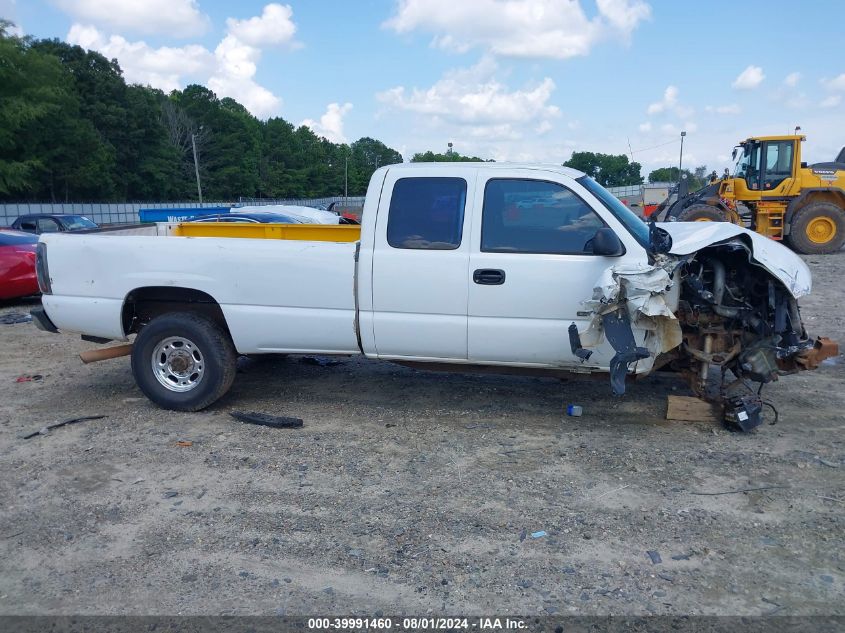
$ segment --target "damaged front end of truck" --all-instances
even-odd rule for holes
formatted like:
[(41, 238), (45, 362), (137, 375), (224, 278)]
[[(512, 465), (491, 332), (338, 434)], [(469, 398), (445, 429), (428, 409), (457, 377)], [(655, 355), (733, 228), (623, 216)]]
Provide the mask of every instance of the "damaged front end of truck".
[[(651, 226), (652, 244), (649, 266), (612, 268), (597, 282), (593, 297), (584, 303), (594, 315), (586, 332), (569, 331), (573, 352), (583, 358), (605, 337), (616, 353), (610, 363), (612, 389), (617, 395), (625, 392), (625, 378), (631, 370), (640, 376), (664, 368), (682, 373), (697, 396), (724, 404), (726, 417), (745, 431), (760, 424), (760, 391), (764, 384), (777, 380), (780, 376), (817, 368), (822, 360), (839, 354), (838, 345), (829, 339), (809, 336), (802, 322), (797, 299), (811, 291), (811, 276), (804, 262), (787, 248), (735, 225), (723, 223), (678, 223)], [(715, 391), (709, 379), (712, 369), (718, 369), (721, 378)], [(635, 332), (645, 330), (645, 334), (637, 344)]]

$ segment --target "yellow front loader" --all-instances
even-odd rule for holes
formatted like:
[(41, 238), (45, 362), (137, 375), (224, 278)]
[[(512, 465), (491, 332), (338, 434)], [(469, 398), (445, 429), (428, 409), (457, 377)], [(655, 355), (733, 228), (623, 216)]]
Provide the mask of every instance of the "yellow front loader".
[(834, 162), (807, 165), (801, 161), (801, 144), (806, 137), (795, 135), (747, 138), (734, 149), (735, 168), (733, 174), (687, 196), (681, 196), (661, 217), (669, 221), (727, 221), (744, 226), (775, 240), (783, 240), (798, 252), (808, 254), (830, 253), (839, 250), (845, 242), (845, 147)]

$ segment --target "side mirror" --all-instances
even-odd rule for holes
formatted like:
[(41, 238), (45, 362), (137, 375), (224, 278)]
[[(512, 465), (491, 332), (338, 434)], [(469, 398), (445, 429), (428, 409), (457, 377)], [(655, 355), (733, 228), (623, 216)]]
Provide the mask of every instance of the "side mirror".
[(592, 254), (610, 257), (617, 257), (623, 255), (625, 251), (624, 246), (614, 231), (608, 227), (603, 227), (598, 229), (592, 239)]

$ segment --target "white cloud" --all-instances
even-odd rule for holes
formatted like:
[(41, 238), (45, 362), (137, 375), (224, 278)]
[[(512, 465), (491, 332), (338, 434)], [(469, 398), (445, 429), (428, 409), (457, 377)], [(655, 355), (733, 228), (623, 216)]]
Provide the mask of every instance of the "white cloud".
[(726, 105), (714, 106), (709, 105), (705, 107), (705, 111), (712, 113), (723, 115), (733, 115), (740, 114), (742, 110), (739, 105), (735, 104), (730, 104)]
[(208, 16), (200, 12), (197, 0), (54, 0), (55, 4), (61, 9), (72, 16), (75, 20), (121, 31), (177, 37), (187, 37), (204, 33), (209, 24)]
[(433, 46), (460, 52), (479, 47), (494, 55), (562, 59), (586, 55), (597, 42), (612, 37), (627, 39), (640, 22), (651, 17), (651, 7), (641, 0), (596, 0), (598, 15), (591, 19), (587, 17), (579, 1), (539, 0), (476, 0), (472, 2), (449, 0), (398, 0), (396, 13), (383, 25), (400, 34), (421, 31), (433, 33)]
[(393, 88), (378, 94), (377, 99), (390, 107), (453, 123), (479, 125), (496, 124), (537, 123), (560, 115), (559, 107), (548, 104), (556, 84), (548, 77), (534, 87), (510, 91), (493, 76), (498, 67), (492, 59), (486, 57), (473, 67), (453, 70), (446, 73), (443, 78), (427, 89), (414, 88), (409, 92), (402, 86)]
[[(490, 56), (471, 67), (450, 70), (430, 87), (395, 87), (377, 94), (377, 98), (384, 106), (381, 117), (391, 117), (402, 133), (402, 139), (411, 146), (411, 153), (432, 148), (432, 138), (455, 142), (456, 152), (500, 160), (547, 161), (563, 161), (558, 140), (554, 131), (562, 112), (550, 102), (556, 86), (550, 78), (516, 87), (509, 86), (497, 76), (498, 66)], [(577, 121), (572, 121), (574, 128), (579, 125)]]
[(671, 85), (666, 88), (662, 99), (649, 105), (646, 111), (648, 115), (654, 115), (664, 113), (671, 113), (680, 118), (685, 119), (690, 117), (695, 113), (694, 108), (680, 103), (678, 99), (679, 91), (677, 87)]
[(143, 41), (130, 42), (118, 34), (107, 37), (94, 26), (78, 24), (72, 25), (67, 37), (68, 42), (98, 51), (110, 58), (117, 58), (128, 82), (147, 84), (168, 91), (182, 87), (191, 80), (205, 84), (220, 97), (233, 97), (256, 116), (262, 119), (279, 113), (282, 103), (282, 99), (256, 82), (255, 78), (264, 45), (294, 45), (293, 36), (296, 30), (290, 7), (277, 4), (267, 4), (260, 16), (242, 20), (228, 19), (229, 31), (213, 52), (200, 45), (153, 48)]
[(167, 92), (182, 87), (187, 81), (200, 79), (208, 76), (215, 66), (214, 56), (204, 47), (197, 45), (188, 45), (181, 47), (167, 47), (153, 48), (143, 41), (131, 42), (120, 36), (114, 35), (107, 38), (93, 26), (73, 24), (66, 38), (69, 43), (98, 51), (110, 59), (114, 58), (118, 59), (127, 82), (153, 86)]
[(278, 113), (283, 100), (255, 82), (253, 78), (257, 71), (257, 65), (261, 55), (261, 50), (243, 43), (231, 34), (225, 37), (216, 48), (214, 54), (217, 64), (215, 72), (207, 81), (207, 86), (221, 97), (232, 97), (246, 107), (251, 113), (260, 118), (266, 118)]
[(228, 33), (236, 38), (241, 42), (250, 46), (259, 47), (267, 45), (278, 45), (292, 43), (296, 28), (292, 19), (293, 11), (290, 6), (273, 3), (265, 6), (261, 16), (256, 16), (248, 19), (238, 20), (231, 18), (227, 18)]
[(765, 78), (762, 68), (758, 66), (750, 65), (739, 74), (732, 84), (732, 88), (740, 90), (750, 90), (759, 86)]
[(697, 132), (697, 125), (693, 122), (687, 122), (681, 125), (678, 125), (670, 123), (663, 124), (660, 129), (662, 133), (668, 136), (671, 135), (679, 135), (682, 130), (689, 134)]
[(655, 102), (649, 105), (647, 109), (647, 114), (655, 114), (663, 112), (668, 109), (673, 107), (677, 104), (678, 91), (677, 87), (670, 85), (665, 89), (663, 97), (661, 101)]
[(652, 131), (652, 123), (650, 122), (646, 122), (645, 123), (641, 123), (638, 127), (639, 131), (643, 133), (647, 133)]
[(821, 82), (824, 87), (829, 90), (836, 91), (845, 91), (845, 73), (843, 73), (832, 79), (823, 79)]
[(841, 95), (831, 95), (822, 100), (819, 107), (826, 108), (831, 108), (839, 106), (842, 100)]
[(354, 106), (350, 103), (345, 103), (341, 105), (337, 103), (330, 103), (327, 108), (326, 112), (321, 116), (319, 121), (308, 119), (302, 121), (300, 125), (306, 126), (312, 129), (317, 135), (322, 136), (335, 143), (345, 143), (347, 139), (344, 134), (343, 128), (344, 124), (343, 118)]
[(793, 87), (797, 86), (798, 82), (799, 82), (801, 77), (801, 73), (797, 72), (792, 72), (785, 77), (783, 84), (788, 87)]

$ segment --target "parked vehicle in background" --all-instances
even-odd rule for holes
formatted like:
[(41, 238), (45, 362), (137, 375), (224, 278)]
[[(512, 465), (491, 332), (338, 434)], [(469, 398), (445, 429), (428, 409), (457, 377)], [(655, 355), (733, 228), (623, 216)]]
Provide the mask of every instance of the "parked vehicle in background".
[(302, 223), (323, 224), (342, 224), (346, 223), (342, 217), (335, 213), (311, 207), (296, 205), (254, 205), (250, 206), (239, 207), (232, 209), (231, 213), (241, 213), (258, 214), (271, 213), (280, 214), (302, 218)]
[(39, 291), (37, 281), (35, 265), (38, 238), (32, 234), (16, 231), (0, 229), (0, 299), (9, 299), (37, 294)]
[(277, 213), (249, 213), (234, 212), (230, 213), (201, 216), (187, 220), (187, 222), (196, 223), (222, 222), (227, 223), (239, 222), (254, 223), (302, 224), (310, 222), (306, 217)]
[(801, 320), (797, 299), (811, 292), (811, 275), (800, 256), (758, 234), (733, 224), (681, 222), (647, 225), (604, 188), (581, 172), (562, 167), (481, 163), (417, 163), (381, 167), (371, 177), (361, 226), (281, 226), (279, 231), (255, 231), (257, 238), (244, 237), (255, 225), (231, 225), (231, 236), (186, 238), (173, 235), (174, 225), (153, 225), (122, 234), (42, 235), (37, 266), (44, 308), (31, 311), (36, 322), (44, 330), (75, 332), (102, 339), (125, 340), (137, 333), (134, 343), (126, 348), (138, 386), (154, 402), (173, 410), (199, 410), (220, 398), (233, 383), (238, 353), (354, 354), (435, 369), (481, 366), (539, 371), (609, 374), (613, 393), (624, 394), (627, 376), (648, 374), (661, 367), (681, 373), (699, 395), (704, 393), (710, 368), (721, 370), (725, 395), (747, 392), (746, 382), (768, 383), (785, 374), (813, 368), (838, 351), (834, 342), (810, 337)]
[(35, 234), (89, 230), (98, 228), (97, 224), (85, 216), (68, 214), (31, 214), (18, 217), (12, 224), (11, 228), (23, 232)]

